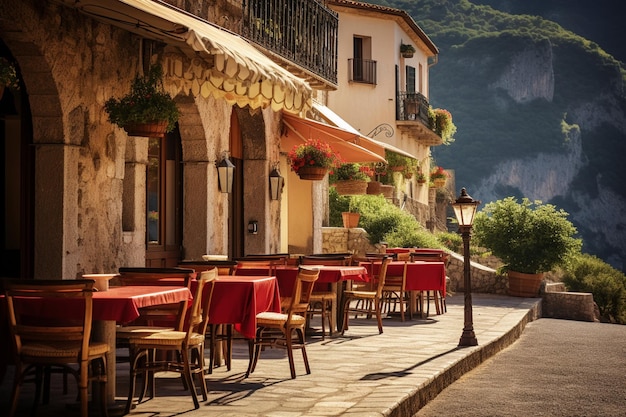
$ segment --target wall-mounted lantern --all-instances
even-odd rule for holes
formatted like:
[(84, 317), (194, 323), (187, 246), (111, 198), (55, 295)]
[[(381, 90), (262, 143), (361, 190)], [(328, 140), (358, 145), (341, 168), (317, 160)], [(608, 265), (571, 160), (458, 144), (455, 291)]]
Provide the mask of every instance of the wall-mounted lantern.
[(235, 165), (228, 159), (228, 155), (226, 153), (222, 159), (217, 165), (218, 175), (219, 188), (222, 193), (231, 193), (233, 185)]
[(258, 221), (254, 220), (250, 220), (248, 224), (248, 232), (251, 234), (257, 234), (258, 232)]
[(269, 182), (270, 196), (271, 200), (279, 200), (284, 186), (284, 178), (280, 174), (278, 168), (274, 168), (271, 172), (269, 176)]

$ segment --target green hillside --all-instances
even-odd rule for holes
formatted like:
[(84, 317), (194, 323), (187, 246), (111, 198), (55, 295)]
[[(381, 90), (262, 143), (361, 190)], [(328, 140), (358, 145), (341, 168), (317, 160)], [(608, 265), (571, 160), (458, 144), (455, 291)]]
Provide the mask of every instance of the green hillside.
[[(612, 40), (611, 46), (616, 52), (621, 50), (612, 31), (620, 24), (614, 16), (605, 20), (608, 34), (602, 34), (602, 19), (616, 10), (598, 7), (596, 2), (568, 1), (569, 7), (560, 7), (563, 1), (466, 0), (391, 0), (369, 2), (407, 11), (440, 49), (439, 62), (430, 69), (430, 101), (433, 106), (449, 109), (458, 128), (453, 145), (433, 148), (433, 154), (438, 164), (455, 170), (457, 187), (466, 186), (473, 196), (485, 201), (511, 196), (537, 198), (524, 192), (519, 185), (519, 179), (538, 182), (524, 189), (540, 190), (544, 200), (555, 203), (570, 213), (585, 242), (584, 250), (600, 257), (621, 269), (625, 268), (626, 241), (621, 235), (621, 228), (625, 228), (626, 190), (620, 183), (626, 176), (626, 165), (620, 161), (626, 153), (626, 97), (625, 90), (626, 72), (621, 63), (599, 45), (539, 15), (555, 16), (569, 28), (585, 30), (595, 40)], [(518, 87), (509, 74), (524, 56), (530, 56), (529, 70), (535, 70), (531, 63), (545, 63), (553, 76), (543, 95), (521, 99), (510, 92)], [(575, 171), (563, 191), (554, 185), (540, 183), (536, 178), (545, 169), (547, 175), (554, 175), (555, 167), (536, 165), (539, 160), (550, 160), (547, 155), (562, 163), (565, 159), (556, 157), (571, 152), (571, 129), (580, 132), (580, 157), (555, 170)], [(516, 172), (518, 185), (501, 181), (508, 161), (529, 161), (535, 163), (534, 174)], [(512, 14), (492, 8), (487, 3), (512, 13), (534, 12), (538, 15)], [(471, 190), (481, 191), (485, 196), (476, 195)], [(594, 202), (594, 208), (586, 207), (588, 202)]]

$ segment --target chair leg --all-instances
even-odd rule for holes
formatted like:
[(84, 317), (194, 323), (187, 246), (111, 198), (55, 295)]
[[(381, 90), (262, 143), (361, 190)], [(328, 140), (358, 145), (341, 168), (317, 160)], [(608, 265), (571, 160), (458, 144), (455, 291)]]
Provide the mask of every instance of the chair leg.
[(299, 338), (300, 348), (301, 349), (305, 367), (306, 373), (309, 374), (311, 373), (305, 346), (305, 337), (304, 330), (302, 329), (296, 329)]
[(183, 376), (186, 383), (190, 390), (195, 409), (201, 408), (198, 400), (196, 391), (195, 387), (191, 373), (189, 353), (188, 349), (183, 349), (182, 353), (183, 369)]
[(288, 328), (284, 330), (287, 351), (290, 368), (291, 376), (292, 380), (296, 378), (295, 366), (293, 354), (292, 331), (292, 329)]
[(79, 364), (80, 369), (79, 370), (80, 376), (78, 385), (80, 393), (80, 397), (81, 417), (88, 417), (89, 407), (89, 399), (88, 392), (89, 384), (88, 380), (89, 372), (88, 366), (89, 366), (88, 362), (84, 362)]
[(261, 346), (260, 346), (263, 329), (259, 328), (257, 330), (256, 339), (248, 341), (249, 345), (249, 365), (245, 376), (246, 378), (254, 371), (257, 362), (260, 355)]
[(342, 336), (347, 329), (348, 331), (349, 325), (349, 315), (350, 311), (349, 309), (350, 301), (351, 301), (349, 297), (346, 297), (346, 299), (344, 303), (344, 315), (342, 328), (341, 332)]
[(379, 334), (383, 334), (382, 315), (382, 303), (380, 299), (376, 299), (374, 302), (376, 316), (378, 324)]

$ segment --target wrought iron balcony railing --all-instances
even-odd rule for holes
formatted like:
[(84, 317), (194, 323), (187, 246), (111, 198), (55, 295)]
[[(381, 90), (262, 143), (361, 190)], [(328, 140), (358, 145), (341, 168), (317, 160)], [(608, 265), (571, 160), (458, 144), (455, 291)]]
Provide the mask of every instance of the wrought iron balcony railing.
[(429, 103), (426, 97), (420, 93), (397, 92), (397, 120), (412, 120), (421, 121), (425, 126), (429, 127), (429, 116), (428, 118)]
[(243, 0), (242, 35), (254, 42), (335, 85), (337, 81), (337, 53), (338, 31), (338, 15), (318, 0)]
[(349, 74), (349, 80), (351, 81), (364, 83), (371, 84), (377, 84), (377, 65), (376, 67), (377, 62), (373, 60), (352, 58), (348, 60)]

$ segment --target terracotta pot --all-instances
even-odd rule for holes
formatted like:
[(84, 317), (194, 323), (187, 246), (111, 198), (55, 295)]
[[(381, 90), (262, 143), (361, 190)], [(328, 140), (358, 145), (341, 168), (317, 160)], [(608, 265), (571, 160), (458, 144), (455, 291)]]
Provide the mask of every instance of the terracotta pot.
[(360, 213), (350, 212), (342, 212), (343, 226), (346, 228), (353, 228), (358, 227), (358, 223), (360, 218)]
[(354, 180), (344, 180), (338, 181), (335, 185), (338, 195), (362, 195), (366, 193), (368, 187), (368, 183), (366, 181)]
[(145, 123), (135, 123), (124, 126), (124, 130), (126, 131), (129, 136), (156, 137), (160, 138), (164, 137), (167, 129), (168, 123), (167, 121), (157, 121), (159, 122)]
[(298, 169), (297, 175), (303, 180), (314, 180), (312, 181), (322, 180), (325, 176), (328, 170), (326, 168), (320, 167), (308, 166), (304, 166)]
[(543, 273), (531, 274), (508, 270), (507, 274), (509, 282), (509, 287), (508, 294), (512, 296), (523, 297), (539, 297), (539, 291), (544, 274)]

